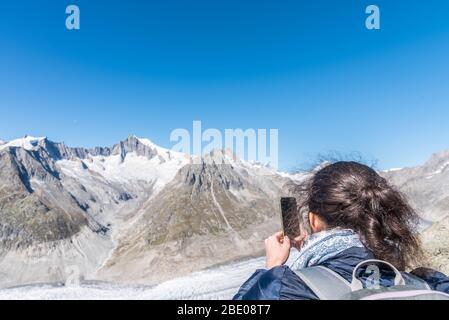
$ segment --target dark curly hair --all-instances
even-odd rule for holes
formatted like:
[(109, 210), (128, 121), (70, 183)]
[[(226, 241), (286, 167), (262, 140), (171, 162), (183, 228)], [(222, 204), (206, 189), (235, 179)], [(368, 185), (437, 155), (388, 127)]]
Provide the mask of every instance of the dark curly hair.
[(416, 227), (419, 220), (418, 216), (408, 203), (406, 198), (374, 170), (368, 166), (355, 162), (342, 162), (328, 165), (316, 172), (308, 182), (296, 188), (297, 195), (300, 200), (299, 206), (301, 211), (305, 209), (318, 215), (329, 228), (339, 227), (352, 229), (359, 234), (366, 247), (372, 251), (376, 258), (390, 262), (400, 270), (404, 270), (422, 256), (421, 245), (416, 231)]

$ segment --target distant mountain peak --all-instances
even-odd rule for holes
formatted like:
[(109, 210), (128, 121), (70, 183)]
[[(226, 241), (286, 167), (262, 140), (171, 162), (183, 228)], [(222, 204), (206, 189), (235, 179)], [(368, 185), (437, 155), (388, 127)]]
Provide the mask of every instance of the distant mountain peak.
[(36, 150), (39, 148), (43, 141), (44, 141), (48, 138), (44, 137), (35, 137), (26, 135), (22, 138), (16, 139), (9, 142), (0, 143), (0, 150), (1, 150), (12, 147), (18, 148), (22, 148), (26, 150)]
[(135, 153), (136, 155), (145, 157), (151, 159), (158, 156), (162, 162), (174, 159), (188, 158), (188, 155), (170, 150), (159, 146), (148, 139), (144, 138), (139, 138), (135, 135), (131, 135), (111, 147), (97, 147), (88, 149), (83, 147), (70, 147), (62, 142), (55, 142), (50, 140), (45, 137), (36, 137), (25, 135), (24, 137), (7, 142), (0, 139), (0, 152), (9, 148), (20, 148), (29, 151), (37, 151), (41, 150), (45, 151), (56, 160), (63, 159), (71, 160), (76, 158), (85, 159), (89, 157), (102, 156), (107, 157), (113, 155), (120, 155), (123, 161), (129, 153)]
[(449, 150), (445, 150), (445, 151), (438, 152), (433, 154), (429, 160), (423, 165), (432, 168), (443, 167), (449, 164)]
[(136, 136), (133, 136), (130, 138), (135, 139), (140, 142), (140, 143), (152, 148), (158, 148), (156, 149), (162, 148), (150, 140), (151, 139), (145, 138), (140, 138)]

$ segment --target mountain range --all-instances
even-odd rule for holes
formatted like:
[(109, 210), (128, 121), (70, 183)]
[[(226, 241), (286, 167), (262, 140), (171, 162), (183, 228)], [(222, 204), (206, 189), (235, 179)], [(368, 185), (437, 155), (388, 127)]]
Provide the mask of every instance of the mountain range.
[[(72, 148), (45, 138), (26, 137), (8, 142), (0, 141), (0, 287), (6, 287), (35, 283), (64, 282), (71, 277), (115, 282), (153, 284), (172, 278), (217, 265), (262, 254), (262, 240), (279, 228), (278, 198), (289, 193), (289, 185), (298, 183), (310, 176), (309, 172), (293, 174), (283, 173), (262, 165), (244, 162), (226, 150), (217, 150), (203, 158), (177, 153), (158, 146), (149, 140), (131, 136), (111, 147), (85, 148)], [(448, 213), (449, 151), (436, 154), (423, 166), (383, 172), (384, 176), (406, 193), (426, 224), (437, 230), (431, 234), (434, 238), (439, 231), (438, 226)]]

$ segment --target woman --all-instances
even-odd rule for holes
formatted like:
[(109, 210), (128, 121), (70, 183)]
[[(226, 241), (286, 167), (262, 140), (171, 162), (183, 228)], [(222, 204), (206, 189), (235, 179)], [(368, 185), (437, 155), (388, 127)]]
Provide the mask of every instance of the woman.
[[(315, 266), (323, 266), (333, 271), (348, 281), (351, 280), (354, 268), (361, 262), (370, 259), (377, 259), (389, 262), (399, 270), (403, 271), (412, 266), (422, 257), (420, 243), (415, 230), (419, 218), (402, 195), (388, 184), (386, 180), (369, 167), (355, 162), (337, 162), (318, 171), (304, 187), (297, 187), (296, 193), (300, 203), (300, 211), (307, 209), (310, 237), (304, 233), (296, 239), (289, 239), (277, 233), (265, 241), (266, 251), (266, 269), (257, 271), (241, 288), (234, 299), (239, 300), (286, 300), (319, 299), (316, 295), (294, 271)], [(419, 269), (413, 273), (425, 280), (433, 290), (449, 292), (449, 279), (441, 273), (428, 269)], [(290, 267), (285, 266), (293, 246), (300, 251), (299, 256)], [(382, 272), (380, 283), (384, 286), (393, 285), (393, 278), (389, 272)]]

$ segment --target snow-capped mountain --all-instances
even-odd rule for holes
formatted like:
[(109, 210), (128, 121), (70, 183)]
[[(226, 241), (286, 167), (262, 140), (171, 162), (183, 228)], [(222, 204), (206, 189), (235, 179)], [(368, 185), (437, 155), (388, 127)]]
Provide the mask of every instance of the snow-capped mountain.
[[(189, 164), (180, 169), (172, 181), (156, 196), (142, 206), (133, 223), (128, 226), (133, 232), (123, 232), (117, 247), (113, 252), (111, 258), (102, 270), (103, 279), (108, 280), (126, 279), (131, 282), (152, 281), (156, 282), (167, 279), (174, 274), (185, 274), (211, 266), (246, 257), (260, 254), (262, 239), (279, 228), (276, 202), (287, 179), (279, 176), (268, 170), (262, 175), (261, 168), (253, 168), (242, 163), (230, 161), (222, 164), (215, 155), (214, 160), (206, 159), (199, 164)], [(154, 273), (153, 266), (158, 265), (158, 273)], [(140, 272), (127, 272), (138, 267)]]
[[(272, 169), (238, 160), (223, 151), (214, 153), (214, 158), (199, 161), (188, 155), (177, 153), (160, 147), (148, 140), (131, 136), (113, 146), (89, 149), (68, 147), (63, 143), (53, 142), (44, 137), (26, 137), (0, 145), (0, 286), (9, 286), (27, 283), (64, 281), (73, 270), (88, 279), (113, 279), (119, 281), (149, 282), (184, 274), (191, 271), (243, 257), (258, 254), (260, 246), (253, 245), (277, 228), (276, 200), (284, 183), (291, 180), (287, 174), (281, 174)], [(185, 261), (185, 267), (173, 268), (173, 261)], [(234, 247), (237, 243), (242, 248), (237, 255)]]
[[(188, 274), (192, 272), (261, 254), (263, 239), (279, 228), (278, 200), (280, 195), (288, 195), (291, 186), (302, 181), (313, 173), (287, 174), (259, 164), (243, 162), (227, 151), (218, 150), (201, 159), (162, 148), (148, 140), (131, 136), (111, 147), (85, 148), (74, 148), (47, 139), (27, 137), (0, 144), (0, 287), (37, 283), (62, 282), (71, 277), (127, 283), (152, 284)], [(426, 220), (436, 221), (447, 215), (449, 152), (436, 155), (421, 167), (392, 170), (381, 173), (407, 193), (412, 202)]]

